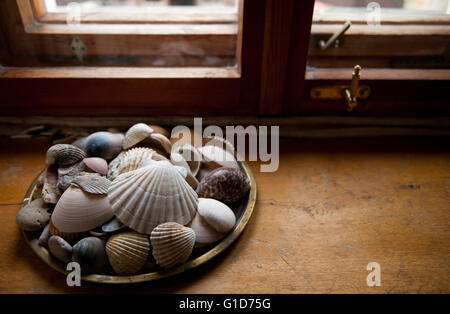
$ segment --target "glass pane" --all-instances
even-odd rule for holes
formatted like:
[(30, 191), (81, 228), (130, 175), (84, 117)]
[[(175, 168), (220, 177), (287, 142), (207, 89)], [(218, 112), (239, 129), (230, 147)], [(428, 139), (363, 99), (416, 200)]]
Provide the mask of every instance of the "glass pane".
[(346, 12), (366, 10), (368, 8), (373, 7), (377, 7), (388, 12), (409, 13), (449, 13), (449, 0), (381, 0), (377, 1), (363, 0), (321, 0), (315, 2), (315, 13)]
[(95, 11), (112, 9), (117, 8), (122, 9), (125, 7), (137, 7), (141, 10), (147, 10), (177, 6), (181, 6), (185, 9), (195, 8), (200, 10), (204, 8), (222, 11), (236, 10), (236, 6), (237, 0), (44, 0), (48, 12), (60, 12), (70, 8), (71, 3), (79, 4), (82, 9)]
[[(450, 68), (450, 48), (449, 44), (450, 22), (450, 0), (381, 0), (377, 1), (365, 0), (321, 0), (315, 2), (308, 62), (308, 67), (325, 68), (351, 68), (358, 63), (364, 68)], [(338, 34), (346, 22), (351, 23), (348, 29), (334, 41), (329, 41), (333, 34)]]

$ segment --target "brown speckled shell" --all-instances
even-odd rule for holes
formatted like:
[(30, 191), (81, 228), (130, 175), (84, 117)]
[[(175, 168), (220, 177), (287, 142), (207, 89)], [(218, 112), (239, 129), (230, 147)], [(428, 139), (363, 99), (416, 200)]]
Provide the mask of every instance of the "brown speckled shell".
[(201, 181), (198, 186), (196, 191), (199, 197), (204, 198), (212, 198), (227, 203), (235, 203), (247, 194), (250, 188), (250, 183), (248, 178), (240, 171), (233, 168), (221, 167), (212, 171), (205, 177)]

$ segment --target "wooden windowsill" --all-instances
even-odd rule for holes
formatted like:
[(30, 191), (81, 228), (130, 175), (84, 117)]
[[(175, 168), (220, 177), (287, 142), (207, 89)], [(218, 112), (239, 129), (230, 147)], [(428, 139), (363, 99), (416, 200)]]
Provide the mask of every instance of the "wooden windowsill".
[[(421, 80), (419, 81), (428, 80), (450, 80), (450, 70), (428, 69), (377, 69), (373, 68), (365, 69), (361, 70), (361, 79), (366, 80)], [(350, 81), (353, 69), (349, 68), (307, 68), (305, 75), (305, 80), (346, 80)]]
[(188, 67), (184, 68), (154, 67), (59, 67), (37, 68), (28, 67), (30, 68), (8, 68), (0, 69), (0, 79), (24, 78), (43, 79), (59, 79), (72, 78), (81, 79), (85, 78), (90, 79), (94, 78), (97, 79), (148, 79), (153, 78), (157, 79), (172, 78), (188, 79), (203, 78), (221, 78), (225, 79), (240, 78), (240, 74), (237, 68), (218, 68)]

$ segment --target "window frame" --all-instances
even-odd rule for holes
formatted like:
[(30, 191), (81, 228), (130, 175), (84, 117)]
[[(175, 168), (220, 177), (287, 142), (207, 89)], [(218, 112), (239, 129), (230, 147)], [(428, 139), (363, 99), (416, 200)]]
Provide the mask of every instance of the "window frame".
[[(312, 100), (309, 93), (312, 88), (323, 85), (350, 84), (352, 69), (307, 69), (306, 65), (313, 12), (314, 1), (241, 0), (239, 4), (239, 20), (236, 44), (237, 68), (226, 69), (214, 68), (166, 68), (144, 67), (137, 68), (93, 67), (83, 68), (69, 67), (56, 69), (52, 67), (30, 68), (12, 68), (0, 69), (0, 91), (5, 96), (1, 104), (3, 115), (188, 115), (217, 116), (244, 115), (353, 115), (450, 115), (446, 90), (450, 76), (450, 70), (421, 70), (405, 71), (393, 69), (369, 69), (363, 68), (361, 82), (370, 86), (374, 92), (369, 99), (360, 102), (353, 112), (347, 112), (346, 100), (334, 101)], [(0, 56), (11, 52), (3, 20), (0, 40), (6, 42), (7, 49), (0, 49)]]

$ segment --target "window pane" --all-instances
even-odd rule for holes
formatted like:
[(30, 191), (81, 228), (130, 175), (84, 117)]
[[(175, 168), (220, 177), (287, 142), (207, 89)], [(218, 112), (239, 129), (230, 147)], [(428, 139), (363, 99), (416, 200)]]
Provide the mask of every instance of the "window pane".
[[(363, 68), (450, 68), (450, 0), (381, 0), (377, 1), (363, 0), (321, 0), (315, 2), (313, 21), (309, 51), (308, 66), (329, 68), (334, 67), (351, 68), (358, 63)], [(333, 34), (338, 34), (347, 21), (351, 22), (350, 26), (336, 41), (329, 41)]]
[(157, 8), (173, 6), (182, 6), (185, 8), (194, 7), (198, 9), (206, 8), (210, 9), (223, 10), (235, 9), (236, 7), (237, 0), (44, 0), (48, 12), (58, 12), (66, 9), (71, 3), (78, 3), (83, 10), (101, 10), (114, 8), (133, 7), (139, 7), (139, 9), (149, 10)]

